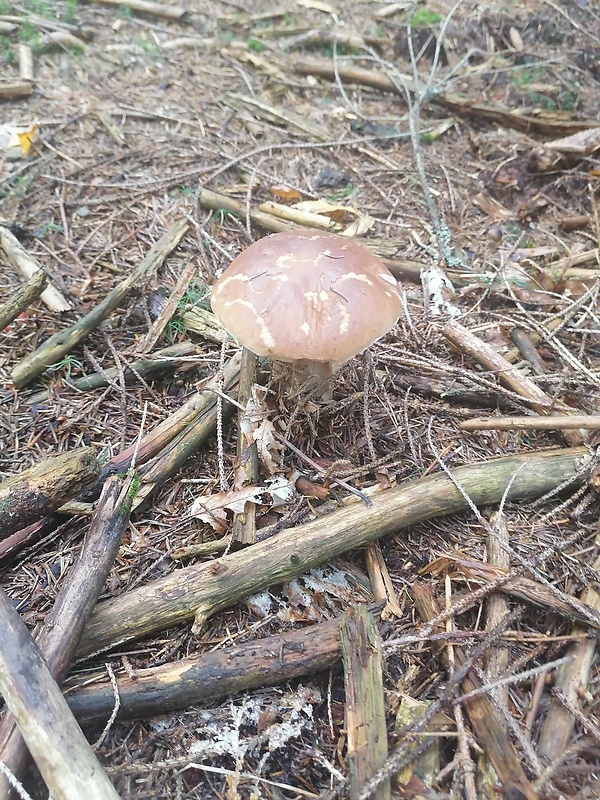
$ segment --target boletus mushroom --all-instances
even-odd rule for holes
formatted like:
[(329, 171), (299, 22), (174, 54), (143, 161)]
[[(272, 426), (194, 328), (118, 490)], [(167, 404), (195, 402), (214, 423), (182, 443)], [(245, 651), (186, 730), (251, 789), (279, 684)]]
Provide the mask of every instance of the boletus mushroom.
[(296, 230), (270, 235), (254, 243), (237, 256), (213, 286), (211, 298), (212, 309), (223, 327), (242, 345), (258, 355), (293, 364), (296, 380), (304, 382), (313, 375), (318, 382), (329, 378), (338, 367), (379, 339), (395, 324), (400, 314), (401, 303), (396, 280), (381, 260), (351, 239), (312, 230)]

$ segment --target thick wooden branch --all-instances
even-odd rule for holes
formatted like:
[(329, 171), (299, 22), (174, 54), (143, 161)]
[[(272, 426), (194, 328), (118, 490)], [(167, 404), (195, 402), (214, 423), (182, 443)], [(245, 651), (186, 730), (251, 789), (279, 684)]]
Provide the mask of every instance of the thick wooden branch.
[[(328, 622), (203, 654), (196, 654), (162, 666), (136, 670), (134, 676), (123, 675), (117, 679), (120, 704), (117, 719), (141, 719), (167, 713), (193, 705), (213, 703), (235, 693), (279, 683), (330, 668), (340, 658), (339, 619)], [(84, 724), (102, 724), (111, 716), (115, 702), (114, 690), (109, 680), (88, 681), (86, 675), (86, 684), (67, 693), (67, 700), (75, 716)]]
[[(270, 539), (208, 563), (193, 565), (99, 605), (88, 625), (80, 651), (82, 655), (155, 632), (195, 617), (194, 631), (200, 630), (208, 617), (248, 595), (290, 579), (348, 550), (365, 545), (386, 534), (431, 518), (461, 511), (468, 507), (465, 497), (444, 473), (410, 482), (394, 489), (373, 493), (371, 508), (354, 504), (309, 523), (282, 532)], [(522, 501), (540, 496), (566, 482), (581, 483), (588, 476), (584, 464), (588, 450), (582, 447), (503, 458), (457, 468), (452, 475), (474, 504), (493, 505), (499, 503), (505, 495), (508, 500)]]
[(64, 504), (96, 481), (100, 473), (100, 466), (91, 448), (85, 448), (48, 459), (8, 479), (0, 485), (0, 539), (6, 538), (15, 532), (25, 528)]
[[(346, 612), (343, 616), (340, 633), (340, 638), (344, 669), (344, 678), (346, 697), (345, 713), (348, 742), (347, 749), (350, 777), (350, 799), (356, 800), (367, 782), (387, 761), (388, 749), (382, 669), (382, 646), (375, 620), (364, 605), (358, 605)], [(372, 796), (377, 800), (388, 800), (391, 796), (391, 786), (389, 779), (380, 784)]]
[[(67, 574), (52, 609), (45, 619), (36, 641), (53, 678), (58, 682), (63, 678), (70, 664), (86, 623), (105, 584), (127, 526), (136, 484), (131, 478), (111, 477), (106, 483), (91, 522), (90, 528), (78, 558)], [(8, 713), (4, 715), (0, 724), (0, 760), (18, 777), (26, 762), (27, 750), (12, 715)], [(5, 778), (0, 775), (0, 800), (9, 800), (10, 789)]]
[(88, 797), (97, 800), (119, 800), (118, 795), (102, 769), (71, 712), (58, 686), (54, 681), (39, 649), (5, 593), (0, 588), (0, 629), (2, 633), (2, 646), (0, 650), (0, 692), (14, 717), (45, 782), (52, 796), (61, 800), (81, 800)]

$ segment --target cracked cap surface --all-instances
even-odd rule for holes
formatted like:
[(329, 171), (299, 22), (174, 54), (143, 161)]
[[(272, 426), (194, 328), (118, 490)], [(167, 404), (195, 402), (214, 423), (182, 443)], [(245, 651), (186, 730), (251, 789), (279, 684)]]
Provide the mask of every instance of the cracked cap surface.
[(328, 362), (345, 362), (384, 335), (397, 321), (401, 308), (396, 280), (381, 260), (351, 239), (312, 230), (301, 230), (274, 234), (257, 241), (237, 256), (213, 286), (211, 298), (212, 309), (222, 325), (244, 346), (258, 355), (284, 361), (306, 360)]

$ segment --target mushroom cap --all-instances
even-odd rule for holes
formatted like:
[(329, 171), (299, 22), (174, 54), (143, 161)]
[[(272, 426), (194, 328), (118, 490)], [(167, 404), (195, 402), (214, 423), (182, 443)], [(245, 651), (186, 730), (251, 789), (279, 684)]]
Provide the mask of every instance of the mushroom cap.
[(295, 230), (270, 235), (254, 243), (237, 256), (213, 286), (211, 301), (213, 311), (222, 325), (244, 346), (256, 354), (283, 361), (307, 360), (325, 362), (344, 362), (363, 350), (387, 332), (396, 322), (400, 314), (401, 306), (396, 280), (380, 259), (350, 239), (312, 230)]

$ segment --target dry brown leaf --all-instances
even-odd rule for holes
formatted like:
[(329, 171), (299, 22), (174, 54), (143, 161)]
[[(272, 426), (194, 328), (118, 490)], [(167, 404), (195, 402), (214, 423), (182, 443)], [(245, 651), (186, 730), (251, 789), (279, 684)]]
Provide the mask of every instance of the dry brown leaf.
[(282, 185), (276, 185), (269, 187), (269, 192), (277, 198), (288, 201), (300, 201), (302, 198), (302, 194), (296, 189)]
[(226, 527), (228, 517), (227, 511), (234, 513), (243, 513), (247, 502), (251, 502), (257, 505), (276, 507), (283, 505), (293, 497), (295, 489), (293, 480), (278, 477), (269, 480), (266, 487), (246, 486), (239, 489), (217, 493), (196, 498), (189, 510), (189, 514), (211, 525), (216, 532), (223, 533)]

